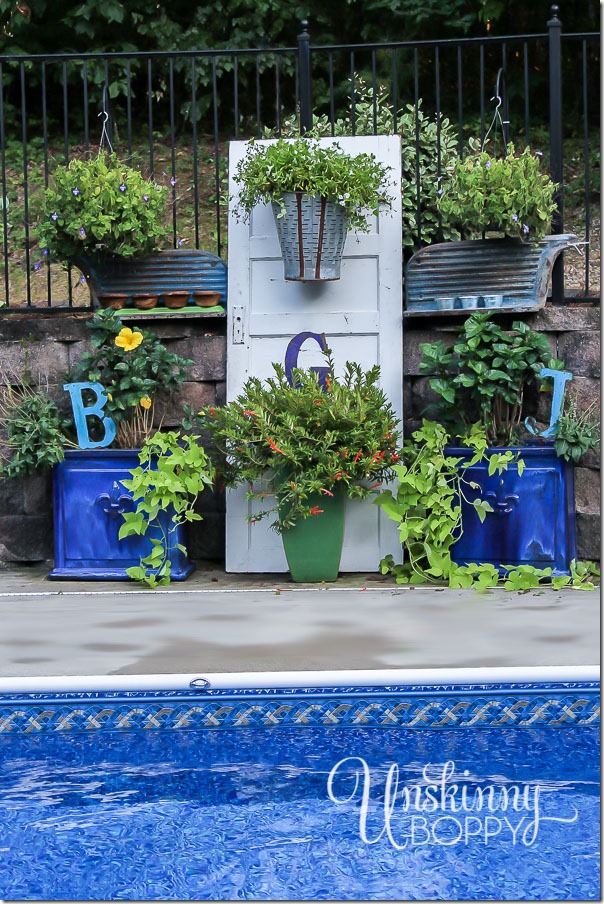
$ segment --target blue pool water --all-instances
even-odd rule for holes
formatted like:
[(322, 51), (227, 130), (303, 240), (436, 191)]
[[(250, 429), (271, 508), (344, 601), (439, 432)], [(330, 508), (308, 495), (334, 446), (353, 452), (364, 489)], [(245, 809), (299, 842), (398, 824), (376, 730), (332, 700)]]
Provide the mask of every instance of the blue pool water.
[(599, 898), (599, 740), (595, 688), (531, 688), (426, 691), (422, 689), (268, 692), (101, 695), (40, 695), (0, 700), (0, 897), (5, 900), (431, 900), (494, 899), (535, 900)]

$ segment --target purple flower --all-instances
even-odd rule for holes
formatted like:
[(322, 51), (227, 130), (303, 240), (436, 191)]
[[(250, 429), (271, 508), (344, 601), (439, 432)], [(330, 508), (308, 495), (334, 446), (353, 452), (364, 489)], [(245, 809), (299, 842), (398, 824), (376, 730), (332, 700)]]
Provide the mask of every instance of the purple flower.
[(535, 156), (542, 157), (543, 157), (543, 152), (539, 151), (535, 151)]
[(48, 249), (44, 248), (42, 251), (43, 256), (47, 256), (48, 254)]
[(512, 220), (515, 222), (519, 221), (518, 220), (518, 215), (514, 214), (512, 214)]
[(51, 218), (53, 221), (57, 221), (58, 219), (58, 215), (55, 211), (51, 216)]
[(181, 247), (184, 243), (184, 241), (183, 239), (179, 239), (177, 243), (177, 247)]
[(523, 224), (522, 229), (522, 230), (525, 235), (529, 233), (530, 232), (530, 228), (525, 224)]
[(485, 163), (485, 168), (490, 169), (492, 165), (490, 160)]
[(83, 238), (86, 234), (85, 230), (82, 226), (79, 230), (79, 235)]
[(147, 195), (143, 195), (143, 200), (144, 202), (148, 202), (149, 198), (149, 196)]
[(77, 187), (73, 189), (72, 194), (77, 197), (80, 193), (79, 189)]
[(84, 285), (86, 284), (86, 277), (82, 275), (80, 278), (80, 283)]
[(122, 183), (119, 188), (121, 192), (125, 192), (127, 189), (126, 185), (123, 183)]
[(176, 184), (176, 180), (174, 176), (172, 176), (172, 178), (170, 179), (170, 183), (173, 188)]
[(36, 262), (33, 269), (38, 272), (41, 268), (41, 262)]

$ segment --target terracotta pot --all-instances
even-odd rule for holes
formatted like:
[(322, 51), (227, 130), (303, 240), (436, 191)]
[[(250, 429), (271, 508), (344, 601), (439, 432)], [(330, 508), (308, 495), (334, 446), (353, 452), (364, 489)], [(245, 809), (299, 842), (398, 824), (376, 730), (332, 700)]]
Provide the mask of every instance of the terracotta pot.
[(181, 308), (187, 305), (188, 303), (190, 293), (185, 291), (175, 291), (173, 292), (168, 292), (162, 293), (163, 303), (168, 308), (174, 309)]
[(126, 294), (108, 294), (106, 295), (99, 295), (99, 302), (102, 308), (106, 309), (111, 308), (115, 310), (119, 310), (125, 307), (128, 297)]
[(157, 294), (142, 294), (133, 296), (134, 305), (139, 309), (147, 310), (157, 307), (159, 298)]
[(221, 293), (216, 291), (200, 291), (193, 293), (195, 304), (201, 307), (214, 307), (220, 303)]

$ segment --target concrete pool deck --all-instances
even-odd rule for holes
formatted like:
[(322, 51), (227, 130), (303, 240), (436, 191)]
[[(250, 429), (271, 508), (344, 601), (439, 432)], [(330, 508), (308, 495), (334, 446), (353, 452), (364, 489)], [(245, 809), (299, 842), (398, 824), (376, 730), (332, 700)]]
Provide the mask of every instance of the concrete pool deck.
[(215, 563), (198, 563), (198, 569), (187, 581), (154, 591), (126, 582), (48, 581), (48, 567), (11, 567), (0, 570), (0, 678), (70, 675), (134, 675), (350, 669), (413, 669), (524, 666), (581, 666), (598, 664), (600, 641), (600, 593), (542, 587), (523, 593), (492, 590), (485, 593), (430, 587), (406, 588), (376, 574), (346, 574), (330, 585), (293, 585), (288, 575), (228, 575)]

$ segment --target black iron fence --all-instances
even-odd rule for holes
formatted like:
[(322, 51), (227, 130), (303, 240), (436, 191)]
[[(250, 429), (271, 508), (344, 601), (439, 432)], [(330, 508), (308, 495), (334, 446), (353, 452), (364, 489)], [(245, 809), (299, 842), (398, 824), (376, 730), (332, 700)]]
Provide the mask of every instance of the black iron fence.
[[(67, 271), (40, 253), (36, 233), (41, 198), (55, 167), (78, 155), (95, 154), (102, 139), (147, 176), (170, 187), (172, 201), (166, 225), (167, 246), (201, 247), (225, 256), (227, 238), (227, 160), (229, 140), (305, 131), (318, 124), (324, 134), (400, 132), (416, 163), (409, 178), (416, 208), (416, 246), (434, 239), (426, 225), (422, 200), (420, 116), (435, 126), (437, 143), (445, 133), (461, 155), (469, 137), (499, 133), (502, 145), (509, 140), (541, 149), (553, 179), (560, 184), (554, 232), (574, 231), (582, 238), (582, 256), (569, 252), (554, 277), (554, 302), (577, 295), (596, 300), (599, 295), (599, 34), (564, 35), (554, 11), (543, 34), (490, 38), (336, 46), (314, 45), (305, 22), (296, 47), (256, 50), (206, 50), (182, 53), (63, 54), (44, 57), (0, 57), (0, 218), (1, 248), (0, 303), (3, 311), (54, 311), (89, 307), (89, 294), (78, 270)], [(415, 132), (404, 132), (410, 113)]]

